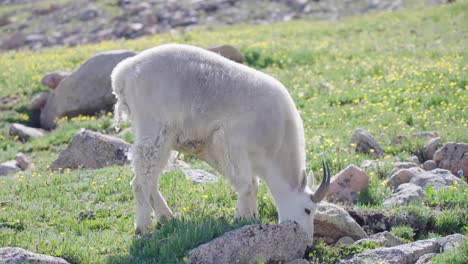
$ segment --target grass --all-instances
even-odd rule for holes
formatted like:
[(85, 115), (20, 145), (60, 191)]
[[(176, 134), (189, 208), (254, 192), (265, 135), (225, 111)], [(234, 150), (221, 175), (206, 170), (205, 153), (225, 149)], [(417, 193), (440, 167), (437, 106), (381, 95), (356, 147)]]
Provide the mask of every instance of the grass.
[[(468, 142), (468, 112), (467, 38), (466, 30), (468, 3), (462, 1), (450, 5), (346, 19), (342, 21), (322, 22), (297, 21), (263, 26), (233, 26), (210, 31), (201, 29), (178, 35), (160, 35), (129, 41), (104, 42), (99, 44), (48, 49), (38, 52), (25, 51), (0, 53), (0, 98), (7, 101), (0, 109), (0, 161), (12, 159), (19, 150), (33, 157), (34, 169), (12, 176), (0, 178), (0, 246), (18, 246), (41, 253), (63, 257), (73, 263), (182, 263), (191, 248), (244, 223), (233, 223), (236, 196), (231, 187), (221, 178), (217, 184), (198, 184), (190, 182), (178, 171), (168, 173), (161, 178), (161, 190), (177, 217), (171, 223), (155, 226), (152, 236), (140, 238), (133, 235), (134, 202), (129, 183), (133, 175), (129, 167), (112, 167), (96, 170), (78, 170), (57, 174), (47, 169), (72, 136), (82, 127), (113, 135), (111, 117), (107, 113), (61, 121), (57, 129), (43, 138), (23, 143), (8, 136), (8, 125), (12, 122), (26, 123), (32, 114), (25, 109), (30, 99), (38, 92), (48, 90), (39, 83), (44, 73), (55, 70), (73, 70), (96, 52), (114, 49), (142, 50), (162, 43), (179, 42), (203, 46), (226, 42), (238, 46), (247, 57), (248, 64), (276, 77), (288, 88), (303, 118), (307, 145), (307, 160), (317, 176), (321, 175), (320, 164), (323, 157), (330, 159), (332, 174), (351, 164), (359, 165), (370, 156), (354, 152), (349, 143), (350, 134), (358, 127), (364, 128), (376, 137), (387, 153), (382, 161), (408, 160), (425, 143), (409, 139), (398, 145), (389, 144), (396, 135), (410, 137), (413, 133), (424, 131), (439, 131), (442, 141)], [(466, 231), (466, 189), (455, 189), (429, 194), (423, 205), (413, 205), (394, 209), (394, 213), (407, 212), (417, 215), (424, 221), (433, 221), (436, 212), (441, 212), (442, 218), (437, 225), (441, 234)], [(362, 206), (380, 208), (389, 191), (382, 182), (388, 175), (390, 167), (383, 167), (372, 170), (370, 189), (358, 195)], [(259, 194), (259, 214), (263, 222), (276, 222), (276, 209), (265, 185), (261, 182)], [(183, 157), (195, 167), (205, 166), (191, 156)], [(132, 135), (128, 133), (123, 137), (132, 141)]]

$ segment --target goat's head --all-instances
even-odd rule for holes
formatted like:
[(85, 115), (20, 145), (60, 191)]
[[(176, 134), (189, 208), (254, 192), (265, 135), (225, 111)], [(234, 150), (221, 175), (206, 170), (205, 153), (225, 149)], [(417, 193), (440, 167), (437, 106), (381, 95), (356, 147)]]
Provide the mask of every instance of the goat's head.
[(314, 218), (318, 203), (325, 197), (328, 191), (330, 183), (330, 170), (328, 164), (324, 161), (322, 162), (323, 170), (323, 178), (321, 183), (317, 190), (316, 190), (314, 194), (308, 186), (307, 181), (304, 180), (303, 185), (300, 189), (297, 196), (295, 194), (291, 201), (286, 202), (290, 204), (283, 204), (284, 211), (284, 215), (279, 217), (281, 221), (288, 220), (293, 220), (299, 223), (310, 236), (312, 238), (314, 231)]

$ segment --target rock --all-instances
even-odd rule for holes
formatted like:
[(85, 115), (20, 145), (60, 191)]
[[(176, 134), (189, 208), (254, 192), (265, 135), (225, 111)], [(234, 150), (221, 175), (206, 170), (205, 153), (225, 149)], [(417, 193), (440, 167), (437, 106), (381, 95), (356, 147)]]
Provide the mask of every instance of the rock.
[(286, 264), (310, 264), (310, 262), (308, 260), (304, 259), (298, 259), (288, 262), (284, 263)]
[(439, 148), (441, 145), (441, 141), (440, 137), (436, 137), (431, 139), (426, 143), (421, 151), (421, 154), (424, 161), (431, 160), (433, 159), (435, 153)]
[(45, 104), (47, 100), (50, 95), (50, 92), (41, 92), (37, 94), (36, 94), (31, 101), (28, 106), (28, 110), (31, 111), (40, 110)]
[(431, 171), (423, 171), (423, 173), (419, 174), (411, 179), (410, 183), (414, 184), (420, 187), (425, 191), (427, 187), (431, 186), (435, 191), (446, 188), (447, 187), (456, 184), (454, 183), (464, 185), (467, 183), (450, 173), (450, 171), (442, 169), (435, 169)]
[(424, 197), (426, 196), (425, 192), (422, 188), (411, 183), (404, 183), (400, 185), (399, 185), (394, 192), (390, 197), (384, 200), (383, 205), (386, 208), (397, 206), (405, 205), (412, 201), (419, 201)]
[(115, 102), (115, 98), (112, 92), (110, 76), (112, 70), (118, 63), (124, 59), (135, 55), (136, 53), (132, 51), (109, 51), (107, 52), (99, 53), (89, 59), (68, 77), (62, 80), (50, 96), (41, 112), (41, 127), (49, 130), (55, 127), (55, 120), (64, 116), (72, 117), (80, 114), (84, 115), (93, 114), (102, 110), (107, 111), (111, 111)]
[(410, 162), (414, 163), (419, 164), (420, 160), (418, 156), (414, 155), (410, 157), (409, 160)]
[(385, 162), (378, 161), (374, 160), (365, 160), (361, 163), (360, 168), (365, 169), (373, 169), (386, 166), (385, 165)]
[(354, 243), (355, 241), (355, 240), (348, 236), (346, 236), (341, 238), (333, 245), (336, 247), (342, 245), (349, 245)]
[(341, 260), (340, 264), (363, 263), (380, 263), (411, 264), (416, 262), (421, 257), (430, 253), (440, 253), (440, 250), (443, 249), (443, 244), (450, 240), (451, 245), (454, 246), (461, 244), (464, 240), (464, 236), (460, 234), (455, 234), (439, 239), (433, 239), (421, 240), (406, 244), (385, 248), (371, 249), (355, 255), (349, 259)]
[(435, 253), (427, 253), (429, 254), (425, 254), (418, 259), (415, 263), (416, 264), (429, 264), (431, 259), (436, 255), (438, 254)]
[(47, 15), (52, 13), (60, 9), (60, 6), (56, 4), (50, 4), (48, 7), (44, 8), (37, 9), (33, 10), (33, 14), (36, 15), (40, 16), (41, 15)]
[(395, 136), (391, 141), (391, 144), (394, 145), (398, 145), (405, 141), (409, 140), (408, 139), (407, 137), (399, 135)]
[(55, 89), (59, 84), (62, 80), (71, 75), (71, 73), (70, 72), (62, 71), (55, 71), (53, 72), (48, 73), (42, 78), (41, 83), (44, 85), (52, 89)]
[(16, 159), (15, 157), (16, 163), (16, 165), (23, 170), (26, 170), (31, 167), (32, 163), (32, 159), (28, 156), (23, 153), (20, 152), (16, 154)]
[(357, 193), (369, 186), (369, 176), (358, 167), (352, 164), (351, 164), (332, 178), (330, 184), (329, 190), (327, 196), (327, 201), (338, 202), (342, 202), (347, 204), (351, 204), (355, 202), (357, 198)]
[(395, 162), (394, 167), (390, 173), (390, 175), (391, 175), (402, 169), (407, 169), (415, 167), (419, 167), (417, 163), (413, 162)]
[(21, 248), (17, 247), (5, 247), (0, 249), (0, 263), (11, 264), (33, 263), (48, 264), (68, 264), (68, 262), (61, 258), (40, 254), (31, 252)]
[(5, 49), (7, 50), (12, 49), (16, 49), (26, 44), (26, 37), (20, 31), (16, 31), (18, 32), (13, 33), (10, 37), (4, 40), (0, 46), (1, 49)]
[(388, 231), (384, 231), (384, 232), (379, 233), (369, 236), (369, 238), (361, 239), (355, 242), (355, 244), (359, 245), (365, 242), (374, 242), (379, 244), (380, 246), (385, 247), (392, 247), (404, 244), (404, 241), (396, 237)]
[(428, 139), (439, 137), (439, 133), (436, 131), (430, 132), (432, 131), (423, 131), (425, 132), (420, 132), (412, 134), (411, 137), (422, 138), (430, 138)]
[(429, 171), (433, 170), (437, 168), (437, 163), (435, 161), (431, 160), (426, 160), (423, 165), (423, 169), (427, 171)]
[(30, 138), (35, 138), (42, 137), (46, 134), (43, 130), (36, 128), (28, 127), (24, 125), (17, 123), (12, 123), (10, 126), (9, 131), (9, 135), (12, 137), (18, 136), (18, 138), (22, 141), (26, 141)]
[(15, 173), (21, 170), (22, 169), (18, 167), (16, 162), (15, 160), (11, 160), (1, 163), (0, 164), (0, 176), (6, 176), (6, 175)]
[(213, 240), (194, 249), (189, 252), (188, 263), (256, 263), (260, 262), (269, 263), (282, 263), (302, 258), (305, 252), (306, 248), (311, 242), (306, 232), (295, 222), (288, 221), (284, 223), (276, 225), (265, 224), (265, 225), (258, 224), (245, 226), (239, 229), (231, 231)]
[(370, 154), (377, 158), (384, 155), (384, 151), (383, 150), (374, 137), (365, 130), (360, 128), (359, 128), (355, 130), (351, 136), (350, 142), (352, 145), (355, 144), (355, 149), (357, 152), (361, 152), (366, 154)]
[(338, 206), (330, 203), (324, 202), (318, 203), (318, 205), (314, 220), (314, 224), (315, 236), (320, 237), (327, 237), (332, 238), (334, 242), (343, 237), (348, 236), (356, 240), (364, 238), (367, 238), (367, 235), (361, 227), (345, 210)]
[(106, 135), (96, 132), (83, 129), (74, 135), (66, 149), (61, 152), (58, 157), (50, 166), (50, 170), (60, 170), (66, 168), (74, 169), (82, 167), (92, 169), (100, 168), (113, 165), (123, 165), (129, 162), (127, 158), (130, 144), (118, 138)]
[(211, 51), (231, 60), (239, 63), (243, 63), (244, 61), (244, 57), (240, 51), (240, 50), (233, 46), (231, 45), (225, 44), (223, 45), (215, 46), (207, 48), (207, 50)]
[(10, 21), (8, 17), (6, 16), (1, 16), (0, 19), (0, 27), (2, 27), (6, 25), (10, 24)]
[(98, 17), (99, 13), (97, 9), (93, 8), (90, 8), (84, 11), (79, 15), (78, 19), (82, 21), (88, 21), (93, 19), (97, 17)]
[(459, 170), (461, 170), (466, 179), (468, 180), (468, 143), (461, 143), (449, 142), (435, 152), (433, 159), (437, 163), (437, 167), (449, 170), (455, 175), (459, 175), (460, 174)]
[(203, 170), (199, 169), (182, 169), (182, 170), (187, 177), (191, 180), (198, 183), (216, 183), (218, 179), (217, 178), (216, 176)]
[(394, 173), (390, 176), (387, 182), (387, 186), (394, 188), (395, 188), (401, 184), (410, 182), (411, 179), (417, 175), (422, 173), (425, 171), (418, 167), (413, 167), (411, 168), (405, 169), (401, 169)]

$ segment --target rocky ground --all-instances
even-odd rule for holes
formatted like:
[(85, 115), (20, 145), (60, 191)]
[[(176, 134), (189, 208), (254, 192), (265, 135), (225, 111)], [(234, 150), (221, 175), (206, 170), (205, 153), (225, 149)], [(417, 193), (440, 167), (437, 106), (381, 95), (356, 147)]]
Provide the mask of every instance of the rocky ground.
[(339, 19), (343, 17), (364, 14), (377, 11), (392, 11), (407, 7), (442, 4), (447, 0), (425, 0), (408, 2), (399, 0), (316, 0), (312, 1), (300, 0), (281, 0), (259, 1), (233, 0), (183, 0), (179, 1), (171, 0), (165, 1), (153, 0), (143, 1), (121, 0), (89, 0), (76, 2), (67, 0), (58, 1), (0, 0), (0, 51), (15, 49), (39, 49), (44, 47), (64, 45), (72, 46), (85, 43), (96, 43), (104, 40), (125, 39), (131, 39), (154, 34), (185, 31), (196, 27), (203, 26), (208, 28), (234, 24), (266, 24), (294, 19)]

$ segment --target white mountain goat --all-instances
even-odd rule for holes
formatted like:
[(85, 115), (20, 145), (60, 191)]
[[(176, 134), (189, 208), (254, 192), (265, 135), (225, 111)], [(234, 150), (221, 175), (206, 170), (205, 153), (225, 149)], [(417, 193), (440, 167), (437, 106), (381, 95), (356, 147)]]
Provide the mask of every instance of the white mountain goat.
[(151, 223), (151, 208), (158, 220), (172, 217), (172, 213), (158, 189), (158, 180), (172, 149), (196, 155), (226, 177), (234, 187), (238, 195), (236, 218), (254, 218), (257, 212), (257, 176), (261, 177), (269, 187), (279, 212), (279, 221), (295, 220), (313, 237), (313, 220), (317, 204), (326, 195), (330, 180), (328, 165), (323, 164), (324, 178), (315, 195), (308, 186), (305, 171), (304, 131), (302, 121), (293, 101), (286, 89), (279, 81), (263, 73), (203, 49), (187, 45), (167, 44), (144, 51), (119, 63), (112, 72), (113, 91), (117, 98), (115, 109), (116, 124), (128, 116), (131, 120), (136, 137), (132, 150), (134, 171), (133, 188), (136, 204), (135, 233), (146, 234)]

